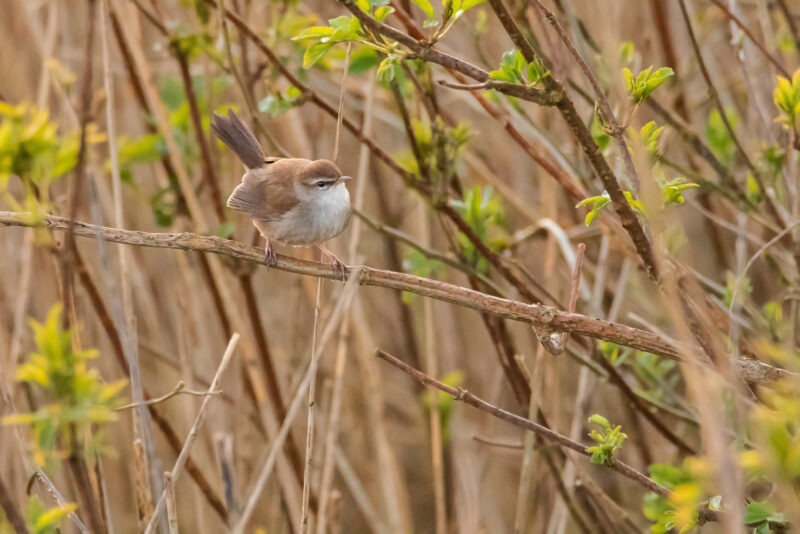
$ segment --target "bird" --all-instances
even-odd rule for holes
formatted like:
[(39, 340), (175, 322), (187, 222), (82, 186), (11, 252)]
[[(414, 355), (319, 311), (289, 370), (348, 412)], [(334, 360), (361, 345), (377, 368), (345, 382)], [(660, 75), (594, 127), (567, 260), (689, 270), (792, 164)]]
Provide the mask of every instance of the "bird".
[(226, 146), (234, 152), (247, 169), (239, 183), (225, 202), (232, 209), (250, 216), (254, 225), (266, 241), (264, 262), (269, 266), (275, 266), (278, 258), (272, 243), (294, 246), (316, 246), (330, 259), (333, 269), (344, 277), (346, 272), (344, 264), (324, 244), (342, 233), (349, 223), (351, 214), (350, 197), (346, 184), (351, 178), (342, 174), (334, 162), (324, 159), (267, 157), (255, 136), (233, 110), (229, 109), (226, 117), (215, 113), (211, 123), (211, 130)]

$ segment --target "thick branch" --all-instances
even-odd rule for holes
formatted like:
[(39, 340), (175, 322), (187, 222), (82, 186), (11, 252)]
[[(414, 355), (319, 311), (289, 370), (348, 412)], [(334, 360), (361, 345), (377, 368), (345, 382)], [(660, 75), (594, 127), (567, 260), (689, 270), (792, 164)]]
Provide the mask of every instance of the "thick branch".
[[(408, 274), (359, 266), (359, 284), (401, 290), (440, 300), (482, 312), (547, 328), (554, 332), (569, 332), (615, 343), (677, 360), (683, 359), (683, 354), (702, 350), (660, 335), (620, 324), (562, 311), (547, 306), (525, 303), (493, 296), (455, 285)], [(74, 225), (74, 235), (129, 245), (213, 253), (255, 263), (263, 263), (263, 250), (234, 241), (214, 236), (205, 236), (189, 233), (151, 233), (98, 226), (77, 221)], [(327, 265), (279, 255), (275, 268), (283, 271), (341, 281), (341, 274)], [(758, 361), (742, 359), (735, 362), (739, 376), (748, 382), (767, 382), (790, 376), (789, 372)], [(39, 224), (31, 222), (30, 215), (10, 212), (0, 212), (0, 226), (39, 226), (61, 231), (68, 229), (67, 218), (47, 215)]]

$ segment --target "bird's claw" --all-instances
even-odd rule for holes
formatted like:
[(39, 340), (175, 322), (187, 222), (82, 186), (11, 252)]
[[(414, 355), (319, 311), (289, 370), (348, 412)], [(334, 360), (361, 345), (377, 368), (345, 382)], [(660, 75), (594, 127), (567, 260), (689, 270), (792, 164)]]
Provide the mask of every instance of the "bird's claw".
[(270, 242), (265, 249), (265, 253), (264, 262), (267, 267), (272, 267), (276, 266), (278, 261), (277, 254), (274, 249)]
[(345, 264), (339, 260), (336, 256), (332, 256), (331, 261), (332, 268), (335, 272), (340, 274), (343, 282), (347, 280), (347, 268)]

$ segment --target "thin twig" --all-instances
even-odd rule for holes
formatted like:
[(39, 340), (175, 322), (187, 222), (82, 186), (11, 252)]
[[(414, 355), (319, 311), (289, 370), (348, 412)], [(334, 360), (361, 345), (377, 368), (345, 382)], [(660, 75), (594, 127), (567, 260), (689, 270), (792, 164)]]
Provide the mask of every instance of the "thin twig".
[(220, 390), (214, 391), (202, 391), (186, 390), (184, 381), (179, 381), (178, 383), (172, 391), (160, 397), (143, 401), (139, 403), (131, 403), (116, 408), (117, 411), (125, 410), (135, 408), (141, 406), (147, 406), (161, 403), (171, 398), (181, 394), (197, 396), (216, 395), (222, 394)]
[[(94, 282), (82, 261), (80, 254), (76, 254), (76, 258), (79, 277), (100, 322), (110, 341), (116, 359), (125, 375), (129, 376), (129, 368), (123, 351), (119, 333), (116, 329), (112, 318)], [(214, 492), (208, 481), (191, 458), (187, 462), (186, 467), (211, 507), (220, 517), (224, 522), (227, 518), (227, 513), (224, 505)], [(167, 420), (161, 414), (155, 405), (147, 407), (151, 416), (162, 432), (167, 442), (176, 454), (180, 452), (182, 445), (176, 432)], [(150, 398), (147, 391), (143, 389), (144, 398)], [(141, 525), (142, 530), (145, 525)]]
[[(577, 248), (577, 253), (575, 259), (570, 291), (570, 298), (568, 312), (574, 313), (578, 297), (580, 292), (582, 263), (586, 247), (584, 243), (580, 243)], [(551, 337), (546, 330), (540, 334), (538, 331), (537, 334), (545, 347), (551, 354), (557, 355), (563, 352), (569, 339), (570, 332), (567, 331)]]
[[(702, 75), (708, 89), (709, 94), (716, 108), (720, 115), (720, 117), (740, 156), (750, 170), (757, 181), (760, 189), (766, 193), (766, 188), (761, 179), (760, 174), (745, 151), (742, 145), (734, 131), (715, 86), (702, 55), (701, 49), (694, 31), (690, 16), (684, 0), (678, 0), (681, 13), (689, 35), (691, 45)], [(779, 223), (780, 219), (769, 195), (765, 195), (767, 198), (767, 203), (774, 215)]]
[(309, 526), (309, 502), (311, 490), (311, 472), (313, 453), (315, 422), (316, 370), (318, 366), (319, 354), (317, 350), (317, 328), (319, 321), (322, 278), (317, 279), (316, 295), (313, 316), (311, 351), (311, 363), (310, 367), (314, 369), (310, 381), (308, 389), (307, 411), (307, 428), (302, 493), (300, 530), (301, 534), (308, 532)]
[(479, 443), (495, 447), (521, 451), (523, 450), (523, 443), (517, 441), (499, 440), (497, 439), (484, 437), (479, 435), (473, 436), (473, 440)]
[[(200, 427), (204, 421), (207, 407), (212, 395), (205, 396), (192, 426), (189, 432), (179, 455), (171, 471), (173, 482), (177, 482), (189, 457), (191, 449), (199, 433)], [(231, 338), (209, 388), (209, 393), (216, 391), (221, 377), (232, 357), (234, 353), (239, 340), (239, 333), (234, 333)], [(145, 530), (145, 534), (151, 534), (165, 505), (166, 495), (163, 491)]]
[(287, 410), (287, 415), (281, 425), (279, 432), (274, 437), (269, 452), (252, 489), (247, 493), (249, 497), (241, 516), (232, 529), (234, 534), (241, 534), (248, 522), (262, 493), (271, 473), (283, 444), (302, 403), (302, 400), (310, 385), (312, 378), (316, 372), (319, 361), (318, 355), (324, 350), (336, 327), (343, 312), (351, 303), (357, 287), (358, 274), (356, 272), (351, 275), (349, 280), (336, 305), (326, 326), (321, 335), (315, 351), (316, 356), (309, 365)]
[[(130, 284), (130, 265), (127, 250), (118, 249), (118, 281), (114, 281), (102, 238), (98, 243), (98, 248), (106, 284), (112, 316), (128, 366), (133, 404), (137, 406), (143, 406), (144, 397), (136, 338), (136, 326)], [(109, 41), (106, 22), (110, 14), (110, 0), (101, 0), (101, 9), (100, 28), (103, 62), (103, 74), (106, 97), (106, 114), (109, 150), (111, 169), (115, 227), (124, 228), (124, 211), (122, 197), (122, 185), (116, 136), (116, 113)], [(146, 409), (142, 407), (132, 412), (134, 434), (144, 444), (142, 468), (151, 472), (148, 492), (150, 496), (159, 489), (157, 477), (160, 470), (156, 457), (151, 427)], [(98, 203), (93, 201), (92, 206), (96, 208)], [(98, 219), (101, 210), (97, 209)], [(147, 480), (145, 471), (143, 480)]]
[(170, 534), (178, 534), (177, 506), (172, 474), (168, 471), (163, 474), (163, 484), (166, 497), (166, 503), (169, 531)]
[[(329, 504), (332, 500), (332, 491), (335, 460), (341, 415), (341, 409), (344, 390), (344, 382), (349, 350), (348, 346), (353, 312), (347, 312), (339, 327), (333, 382), (327, 428), (323, 444), (319, 493), (319, 502), (316, 529), (316, 534), (326, 534), (329, 511)], [(370, 167), (370, 153), (367, 145), (360, 145), (356, 181), (356, 189), (352, 203), (353, 209), (361, 208), (364, 203)], [(362, 130), (365, 135), (371, 135), (372, 129), (375, 98), (375, 81), (371, 80), (364, 91), (366, 99), (362, 124)], [(358, 263), (357, 257), (362, 231), (362, 221), (358, 219), (352, 223), (347, 255), (349, 263)], [(344, 90), (344, 74), (343, 76), (342, 91)]]
[(723, 13), (739, 27), (762, 54), (767, 58), (769, 62), (773, 64), (784, 77), (790, 78), (791, 74), (785, 69), (778, 59), (771, 54), (766, 49), (741, 20), (726, 6), (719, 0), (711, 0)]
[[(97, 14), (95, 0), (88, 0), (88, 27), (86, 33), (80, 93), (80, 123), (79, 146), (74, 172), (69, 185), (67, 214), (70, 221), (74, 221), (77, 215), (86, 173), (87, 147), (87, 130), (91, 115), (92, 85), (93, 62), (92, 57), (94, 42), (94, 31)], [(64, 301), (64, 313), (62, 317), (66, 328), (75, 313), (72, 299), (74, 295), (73, 286), (73, 271), (75, 251), (75, 244), (72, 229), (72, 222), (70, 222), (67, 229), (61, 258), (62, 266), (62, 297)]]
[(339, 100), (338, 104), (337, 119), (334, 142), (332, 161), (337, 162), (339, 150), (340, 136), (342, 121), (342, 112), (344, 103), (345, 85), (350, 63), (351, 51), (351, 42), (348, 41), (346, 52), (344, 67), (342, 75)]

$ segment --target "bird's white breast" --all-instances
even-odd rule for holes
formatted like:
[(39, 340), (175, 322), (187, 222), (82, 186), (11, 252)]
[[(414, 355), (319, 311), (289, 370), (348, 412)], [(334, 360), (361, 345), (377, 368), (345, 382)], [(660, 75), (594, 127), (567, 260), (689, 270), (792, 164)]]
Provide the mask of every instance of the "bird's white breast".
[(348, 190), (344, 183), (340, 183), (324, 191), (311, 191), (302, 196), (300, 203), (277, 220), (268, 222), (266, 230), (270, 238), (279, 242), (291, 245), (311, 245), (324, 242), (337, 236), (346, 228), (350, 217), (350, 198)]

